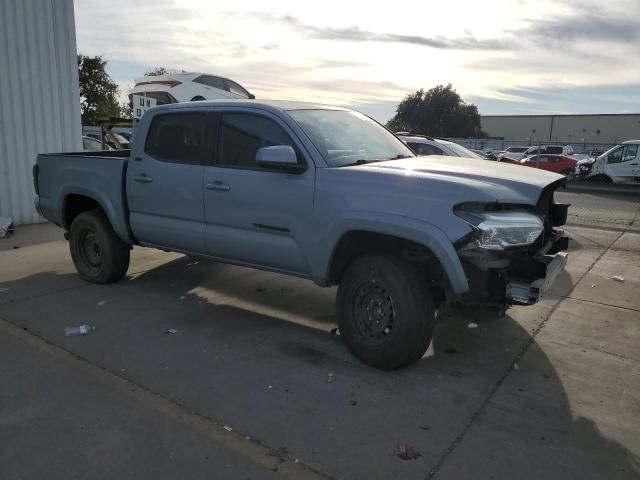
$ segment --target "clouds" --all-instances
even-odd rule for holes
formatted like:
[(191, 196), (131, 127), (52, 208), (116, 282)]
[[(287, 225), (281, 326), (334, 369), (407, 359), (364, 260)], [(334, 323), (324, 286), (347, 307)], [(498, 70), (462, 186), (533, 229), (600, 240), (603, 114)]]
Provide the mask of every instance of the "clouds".
[(334, 27), (322, 27), (303, 23), (300, 19), (289, 15), (281, 17), (276, 17), (276, 20), (283, 21), (304, 35), (314, 38), (324, 40), (352, 42), (374, 42), (408, 44), (440, 49), (467, 50), (501, 50), (510, 48), (506, 42), (494, 39), (484, 40), (478, 40), (468, 31), (465, 36), (456, 38), (446, 38), (442, 36), (430, 37), (397, 33), (381, 33), (363, 30), (356, 26), (338, 28)]
[(78, 50), (88, 55), (102, 54), (113, 64), (116, 77), (124, 86), (151, 66), (221, 74), (237, 80), (260, 98), (283, 98), (361, 107), (383, 121), (394, 114), (395, 105), (409, 92), (451, 82), (465, 99), (479, 102), (481, 113), (510, 111), (545, 113), (568, 108), (573, 104), (583, 112), (592, 103), (592, 111), (618, 111), (624, 105), (608, 94), (615, 88), (633, 96), (626, 86), (640, 85), (640, 0), (519, 0), (449, 0), (435, 3), (418, 0), (407, 0), (400, 6), (372, 3), (363, 8), (360, 3), (341, 0), (325, 0), (320, 4), (290, 0), (245, 0), (240, 4), (233, 0), (163, 0), (147, 2), (84, 0), (75, 2)]

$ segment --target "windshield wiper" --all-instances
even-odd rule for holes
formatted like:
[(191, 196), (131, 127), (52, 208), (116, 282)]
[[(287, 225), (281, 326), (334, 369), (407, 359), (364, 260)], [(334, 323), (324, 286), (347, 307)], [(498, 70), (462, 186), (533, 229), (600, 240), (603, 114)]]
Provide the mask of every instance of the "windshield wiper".
[(405, 158), (410, 158), (410, 155), (400, 154), (393, 157), (388, 158), (370, 159), (360, 159), (354, 162), (341, 165), (339, 166), (341, 167), (361, 165), (392, 160), (404, 159)]

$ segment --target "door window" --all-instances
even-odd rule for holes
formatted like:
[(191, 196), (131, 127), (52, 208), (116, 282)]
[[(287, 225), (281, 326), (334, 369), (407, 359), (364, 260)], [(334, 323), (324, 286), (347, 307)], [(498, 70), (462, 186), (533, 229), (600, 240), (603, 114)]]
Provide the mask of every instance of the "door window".
[(624, 150), (622, 156), (622, 161), (625, 162), (630, 161), (635, 159), (637, 155), (639, 145), (635, 144), (625, 145)]
[(626, 147), (627, 146), (621, 146), (607, 155), (607, 164), (611, 164), (620, 163), (623, 161), (623, 152)]
[(447, 155), (443, 151), (433, 145), (420, 143), (415, 143), (411, 142), (413, 143), (408, 143), (408, 146), (418, 155)]
[(262, 169), (256, 162), (256, 154), (259, 149), (265, 147), (283, 145), (293, 146), (298, 158), (298, 163), (303, 163), (301, 155), (289, 135), (274, 121), (265, 117), (251, 114), (233, 114), (229, 113), (222, 115), (219, 129), (217, 159), (218, 165), (241, 168)]
[(205, 127), (206, 123), (206, 113), (172, 113), (159, 115), (154, 117), (150, 126), (144, 149), (146, 153), (156, 159), (175, 163), (198, 164), (203, 162), (206, 145)]
[(201, 75), (193, 80), (194, 82), (203, 84), (204, 85), (220, 89), (221, 90), (225, 90), (224, 82), (222, 78), (209, 75)]

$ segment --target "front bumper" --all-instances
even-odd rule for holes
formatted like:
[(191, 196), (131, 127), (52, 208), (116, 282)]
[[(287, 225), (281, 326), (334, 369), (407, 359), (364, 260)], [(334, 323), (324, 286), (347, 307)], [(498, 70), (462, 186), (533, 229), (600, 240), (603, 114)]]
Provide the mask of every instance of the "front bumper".
[(553, 255), (545, 255), (538, 260), (546, 265), (546, 273), (544, 277), (529, 283), (515, 280), (510, 281), (507, 285), (506, 292), (506, 296), (512, 303), (529, 305), (536, 303), (551, 287), (557, 278), (566, 266), (568, 254), (565, 252), (560, 252)]

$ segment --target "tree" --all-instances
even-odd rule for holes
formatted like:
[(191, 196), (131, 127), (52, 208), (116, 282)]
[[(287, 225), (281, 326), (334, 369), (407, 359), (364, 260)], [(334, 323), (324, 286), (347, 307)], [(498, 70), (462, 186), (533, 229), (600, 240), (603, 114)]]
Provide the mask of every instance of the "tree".
[(458, 138), (465, 137), (473, 137), (477, 138), (486, 136), (481, 130), (480, 117), (476, 105), (465, 103), (449, 83), (447, 86), (439, 85), (427, 91), (421, 89), (412, 94), (407, 95), (398, 105), (395, 116), (387, 123), (387, 127), (393, 131), (407, 131), (418, 134), (425, 134), (433, 136)]
[(106, 61), (100, 56), (92, 57), (78, 54), (77, 58), (79, 78), (81, 113), (83, 125), (95, 125), (102, 119), (114, 116), (118, 116), (120, 112), (120, 107), (118, 103), (118, 86), (109, 76), (106, 71)]
[(169, 70), (162, 66), (158, 67), (155, 67), (148, 71), (144, 73), (144, 76), (156, 76), (163, 75), (171, 73)]

